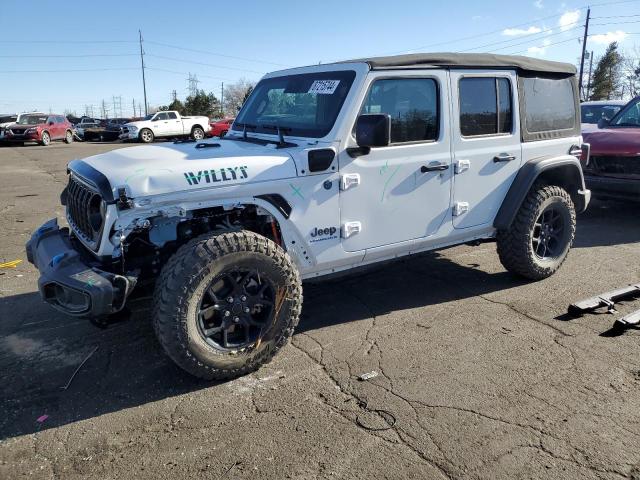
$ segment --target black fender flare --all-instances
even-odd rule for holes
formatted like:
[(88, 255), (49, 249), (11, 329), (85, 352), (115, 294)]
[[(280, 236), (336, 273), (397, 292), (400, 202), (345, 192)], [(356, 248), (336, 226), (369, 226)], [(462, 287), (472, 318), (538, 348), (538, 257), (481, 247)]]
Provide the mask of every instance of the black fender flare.
[(590, 191), (586, 189), (581, 165), (579, 160), (569, 154), (560, 156), (544, 156), (533, 159), (525, 163), (518, 172), (494, 220), (494, 227), (499, 230), (504, 230), (509, 228), (514, 220), (519, 209), (535, 182), (540, 179), (549, 184), (557, 185), (566, 189), (571, 196), (578, 213), (583, 212), (587, 208), (590, 198)]

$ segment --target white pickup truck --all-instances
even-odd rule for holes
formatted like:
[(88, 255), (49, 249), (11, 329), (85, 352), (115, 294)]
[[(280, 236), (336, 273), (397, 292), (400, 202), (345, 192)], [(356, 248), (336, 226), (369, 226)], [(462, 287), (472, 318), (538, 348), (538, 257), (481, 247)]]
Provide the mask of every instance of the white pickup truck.
[(140, 141), (144, 143), (151, 143), (156, 138), (191, 137), (196, 140), (200, 140), (205, 138), (205, 133), (210, 130), (209, 119), (204, 116), (195, 116), (183, 117), (176, 111), (161, 111), (154, 114), (147, 115), (143, 120), (131, 122), (124, 125), (120, 137), (121, 140), (133, 140)]

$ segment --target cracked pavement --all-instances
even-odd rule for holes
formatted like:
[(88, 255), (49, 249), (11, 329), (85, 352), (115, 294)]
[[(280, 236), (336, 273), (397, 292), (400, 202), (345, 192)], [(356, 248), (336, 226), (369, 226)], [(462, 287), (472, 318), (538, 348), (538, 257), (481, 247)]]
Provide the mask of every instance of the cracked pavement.
[[(23, 259), (16, 269), (0, 269), (0, 370), (2, 378), (0, 430), (0, 478), (85, 479), (153, 478), (388, 479), (495, 479), (534, 478), (603, 479), (640, 478), (640, 330), (611, 331), (615, 315), (601, 314), (572, 319), (564, 317), (568, 303), (640, 280), (640, 227), (636, 206), (595, 202), (587, 213), (579, 216), (576, 244), (563, 268), (554, 277), (538, 283), (523, 282), (503, 271), (492, 244), (459, 247), (414, 257), (322, 283), (305, 284), (302, 320), (292, 340), (272, 362), (252, 375), (215, 385), (189, 378), (161, 353), (148, 320), (148, 299), (134, 302), (132, 319), (101, 329), (84, 320), (65, 317), (42, 303), (36, 292), (37, 271), (25, 261), (24, 242), (43, 221), (63, 213), (59, 200), (68, 160), (123, 147), (117, 144), (56, 144), (49, 147), (0, 148), (0, 262)], [(82, 367), (67, 390), (60, 389), (96, 345), (97, 349)], [(640, 301), (620, 304), (618, 316), (640, 308)], [(357, 380), (360, 374), (374, 370), (380, 375), (366, 381)]]

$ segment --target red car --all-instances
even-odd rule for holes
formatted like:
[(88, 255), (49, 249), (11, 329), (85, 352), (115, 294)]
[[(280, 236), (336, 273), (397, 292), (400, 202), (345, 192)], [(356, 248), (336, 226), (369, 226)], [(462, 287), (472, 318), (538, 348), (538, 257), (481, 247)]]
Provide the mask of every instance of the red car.
[(620, 110), (611, 120), (601, 119), (596, 130), (583, 133), (584, 141), (590, 144), (590, 159), (584, 170), (586, 186), (592, 190), (594, 196), (602, 198), (635, 200), (640, 202), (640, 97), (636, 97)]
[(208, 134), (213, 137), (216, 136), (221, 138), (225, 136), (228, 131), (236, 118), (229, 118), (210, 122), (211, 130)]
[(24, 144), (26, 142), (36, 142), (45, 146), (49, 145), (51, 141), (62, 140), (70, 144), (73, 140), (73, 125), (62, 115), (51, 114), (47, 115), (41, 114), (30, 114), (21, 116), (19, 122), (9, 125), (5, 131), (4, 141), (8, 142)]

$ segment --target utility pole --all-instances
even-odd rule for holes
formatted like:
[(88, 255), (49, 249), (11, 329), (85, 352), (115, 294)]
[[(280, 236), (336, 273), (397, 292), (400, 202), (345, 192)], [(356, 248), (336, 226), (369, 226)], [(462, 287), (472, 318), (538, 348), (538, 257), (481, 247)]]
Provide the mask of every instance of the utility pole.
[(591, 83), (592, 74), (593, 58), (593, 51), (591, 51), (590, 54), (590, 62), (588, 78), (587, 86), (587, 90), (585, 100), (589, 100), (590, 95)]
[(144, 56), (142, 42), (143, 44), (143, 38), (141, 32), (141, 30), (139, 30), (140, 53), (141, 57), (142, 78), (143, 82), (144, 101), (145, 111), (145, 116), (147, 115), (148, 105), (147, 101), (146, 86), (145, 73)]
[(223, 105), (224, 99), (224, 82), (222, 82), (221, 87), (221, 94), (220, 105), (221, 117), (223, 120), (224, 116), (224, 109)]
[(137, 116), (136, 113), (136, 108), (135, 99), (132, 99), (133, 116), (135, 118)]
[(172, 103), (177, 101), (177, 92), (174, 88), (171, 93), (171, 97)]
[(579, 80), (579, 98), (581, 98), (582, 88), (582, 84), (584, 67), (584, 63), (588, 33), (589, 24), (590, 16), (590, 8), (588, 8), (587, 11), (583, 41), (582, 46), (582, 52), (580, 65)]
[(197, 96), (198, 90), (198, 85), (199, 81), (197, 80), (197, 76), (194, 74), (193, 76), (190, 72), (188, 78), (188, 87), (189, 95), (193, 97)]

